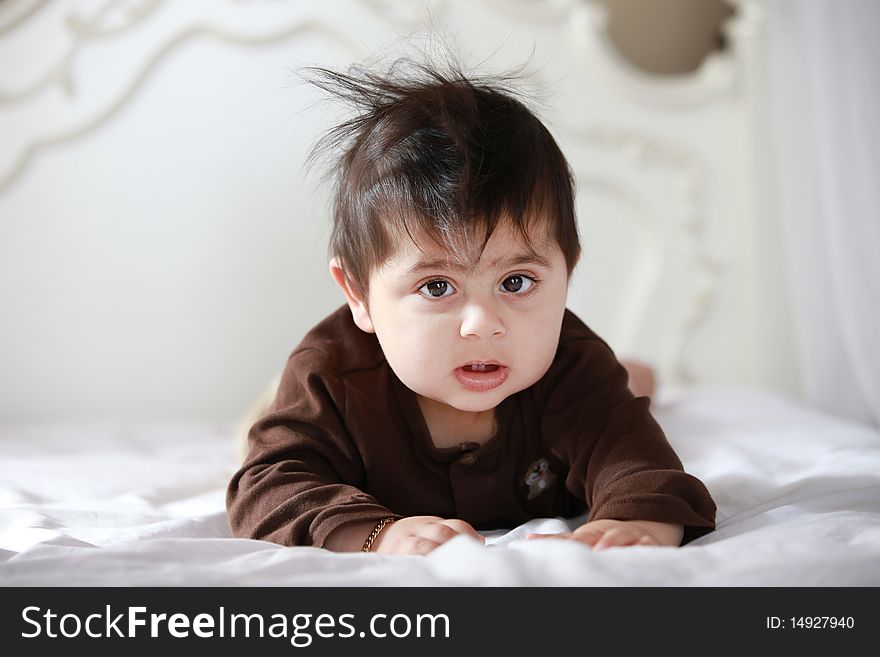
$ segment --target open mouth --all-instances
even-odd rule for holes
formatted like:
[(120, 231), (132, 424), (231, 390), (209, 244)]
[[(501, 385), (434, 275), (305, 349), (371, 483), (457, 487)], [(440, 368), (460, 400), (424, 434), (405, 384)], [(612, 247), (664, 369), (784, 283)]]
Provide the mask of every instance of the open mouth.
[(465, 366), (464, 365), (462, 369), (473, 372), (494, 372), (498, 370), (500, 366), (498, 364), (486, 363), (474, 363)]
[(474, 361), (455, 369), (456, 378), (462, 386), (473, 391), (484, 391), (493, 389), (501, 385), (506, 380), (509, 370), (507, 366), (494, 362), (486, 362)]

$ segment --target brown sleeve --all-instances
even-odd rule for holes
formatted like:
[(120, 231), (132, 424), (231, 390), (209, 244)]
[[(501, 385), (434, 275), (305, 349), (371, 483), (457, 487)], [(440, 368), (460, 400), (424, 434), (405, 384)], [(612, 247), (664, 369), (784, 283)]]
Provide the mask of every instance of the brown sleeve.
[(328, 373), (323, 353), (312, 349), (296, 351), (287, 362), (276, 399), (269, 413), (255, 424), (249, 434), (250, 451), (247, 460), (231, 481), (226, 495), (230, 526), (236, 536), (270, 541), (289, 546), (323, 546), (328, 535), (342, 525), (370, 520), (377, 522), (386, 517), (398, 517), (361, 490), (364, 480), (363, 464), (358, 450), (349, 437), (344, 424), (344, 386), (341, 380)]
[(572, 494), (584, 498), (590, 508), (589, 519), (646, 520), (685, 525), (683, 544), (714, 529), (715, 505), (703, 483), (683, 471), (682, 464), (649, 411), (649, 401), (647, 397), (634, 398), (627, 386), (627, 373), (605, 342), (598, 338), (585, 338), (571, 341), (560, 349), (556, 361), (548, 374), (543, 392), (545, 403), (542, 419), (542, 433), (551, 450), (571, 467), (565, 485)]

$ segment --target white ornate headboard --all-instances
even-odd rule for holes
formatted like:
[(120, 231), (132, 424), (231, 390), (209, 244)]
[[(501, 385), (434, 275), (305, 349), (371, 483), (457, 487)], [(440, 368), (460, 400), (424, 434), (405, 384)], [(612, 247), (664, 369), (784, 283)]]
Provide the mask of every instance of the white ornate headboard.
[(0, 287), (4, 319), (0, 326), (0, 420), (135, 418), (233, 419), (278, 368), (307, 328), (342, 301), (325, 271), (328, 195), (316, 176), (304, 179), (303, 158), (316, 137), (333, 123), (336, 109), (319, 104), (318, 92), (297, 80), (296, 69), (312, 64), (341, 67), (379, 53), (392, 57), (404, 40), (437, 26), (455, 40), (465, 62), (498, 72), (532, 59), (532, 88), (543, 101), (535, 108), (557, 138), (576, 174), (584, 255), (573, 280), (569, 305), (623, 354), (655, 362), (663, 382), (715, 381), (784, 386), (784, 377), (765, 366), (788, 329), (783, 314), (769, 320), (763, 311), (774, 306), (772, 227), (762, 226), (762, 203), (754, 186), (757, 145), (755, 74), (760, 18), (759, 3), (742, 0), (727, 27), (730, 50), (712, 57), (692, 77), (663, 79), (636, 72), (617, 55), (605, 36), (603, 12), (587, 0), (396, 3), (386, 0), (331, 2), (112, 0), (72, 3), (8, 0), (0, 5)]

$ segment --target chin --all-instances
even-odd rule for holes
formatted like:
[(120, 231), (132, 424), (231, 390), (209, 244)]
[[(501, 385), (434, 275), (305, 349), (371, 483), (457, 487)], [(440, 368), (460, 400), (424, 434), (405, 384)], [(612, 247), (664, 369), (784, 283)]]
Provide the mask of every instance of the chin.
[(469, 412), (484, 412), (497, 407), (509, 394), (472, 393), (468, 395), (459, 397), (447, 404), (459, 410)]

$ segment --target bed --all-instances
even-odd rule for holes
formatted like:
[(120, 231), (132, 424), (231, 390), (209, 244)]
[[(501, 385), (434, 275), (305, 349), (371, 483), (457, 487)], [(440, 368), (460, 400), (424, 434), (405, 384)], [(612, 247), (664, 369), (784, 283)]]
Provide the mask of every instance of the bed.
[(718, 529), (682, 548), (633, 547), (595, 551), (571, 541), (527, 541), (526, 532), (563, 532), (579, 519), (547, 518), (487, 533), (485, 545), (461, 535), (426, 556), (387, 556), (372, 554), (337, 554), (311, 547), (286, 548), (266, 542), (232, 538), (227, 522), (224, 500), (226, 483), (237, 466), (232, 427), (202, 425), (178, 426), (34, 426), (3, 430), (4, 453), (0, 463), (0, 583), (8, 586), (578, 586), (880, 586), (880, 433), (809, 410), (775, 394), (740, 388), (709, 386), (660, 392), (654, 403), (655, 412), (688, 470), (704, 481), (718, 504)]
[[(0, 586), (242, 585), (266, 586), (849, 586), (880, 585), (880, 432), (809, 408), (797, 401), (793, 347), (769, 188), (761, 188), (761, 74), (756, 47), (761, 27), (758, 2), (741, 0), (727, 30), (729, 50), (712, 56), (690, 77), (660, 80), (630, 69), (608, 45), (599, 4), (585, 0), (454, 3), (397, 4), (383, 1), (243, 3), (230, 0), (195, 9), (187, 3), (113, 1), (71, 9), (60, 3), (5, 3), (0, 9), (3, 61), (16, 63), (0, 98), (0, 127), (6, 145), (0, 161), (0, 287), (4, 311), (0, 339)], [(236, 422), (308, 328), (342, 302), (327, 276), (302, 286), (302, 272), (325, 272), (326, 192), (297, 179), (307, 147), (328, 126), (326, 113), (306, 110), (318, 97), (292, 83), (291, 69), (304, 64), (342, 65), (375, 52), (391, 35), (442, 24), (495, 64), (519, 65), (534, 50), (533, 80), (541, 114), (573, 165), (585, 253), (571, 286), (569, 305), (621, 354), (651, 362), (661, 383), (652, 408), (688, 471), (704, 481), (718, 504), (718, 529), (681, 549), (636, 547), (595, 552), (571, 541), (523, 541), (527, 532), (563, 532), (580, 519), (546, 518), (486, 534), (486, 545), (460, 536), (423, 558), (333, 553), (309, 547), (290, 548), (231, 537), (225, 510), (225, 487), (239, 463), (235, 445)]]

